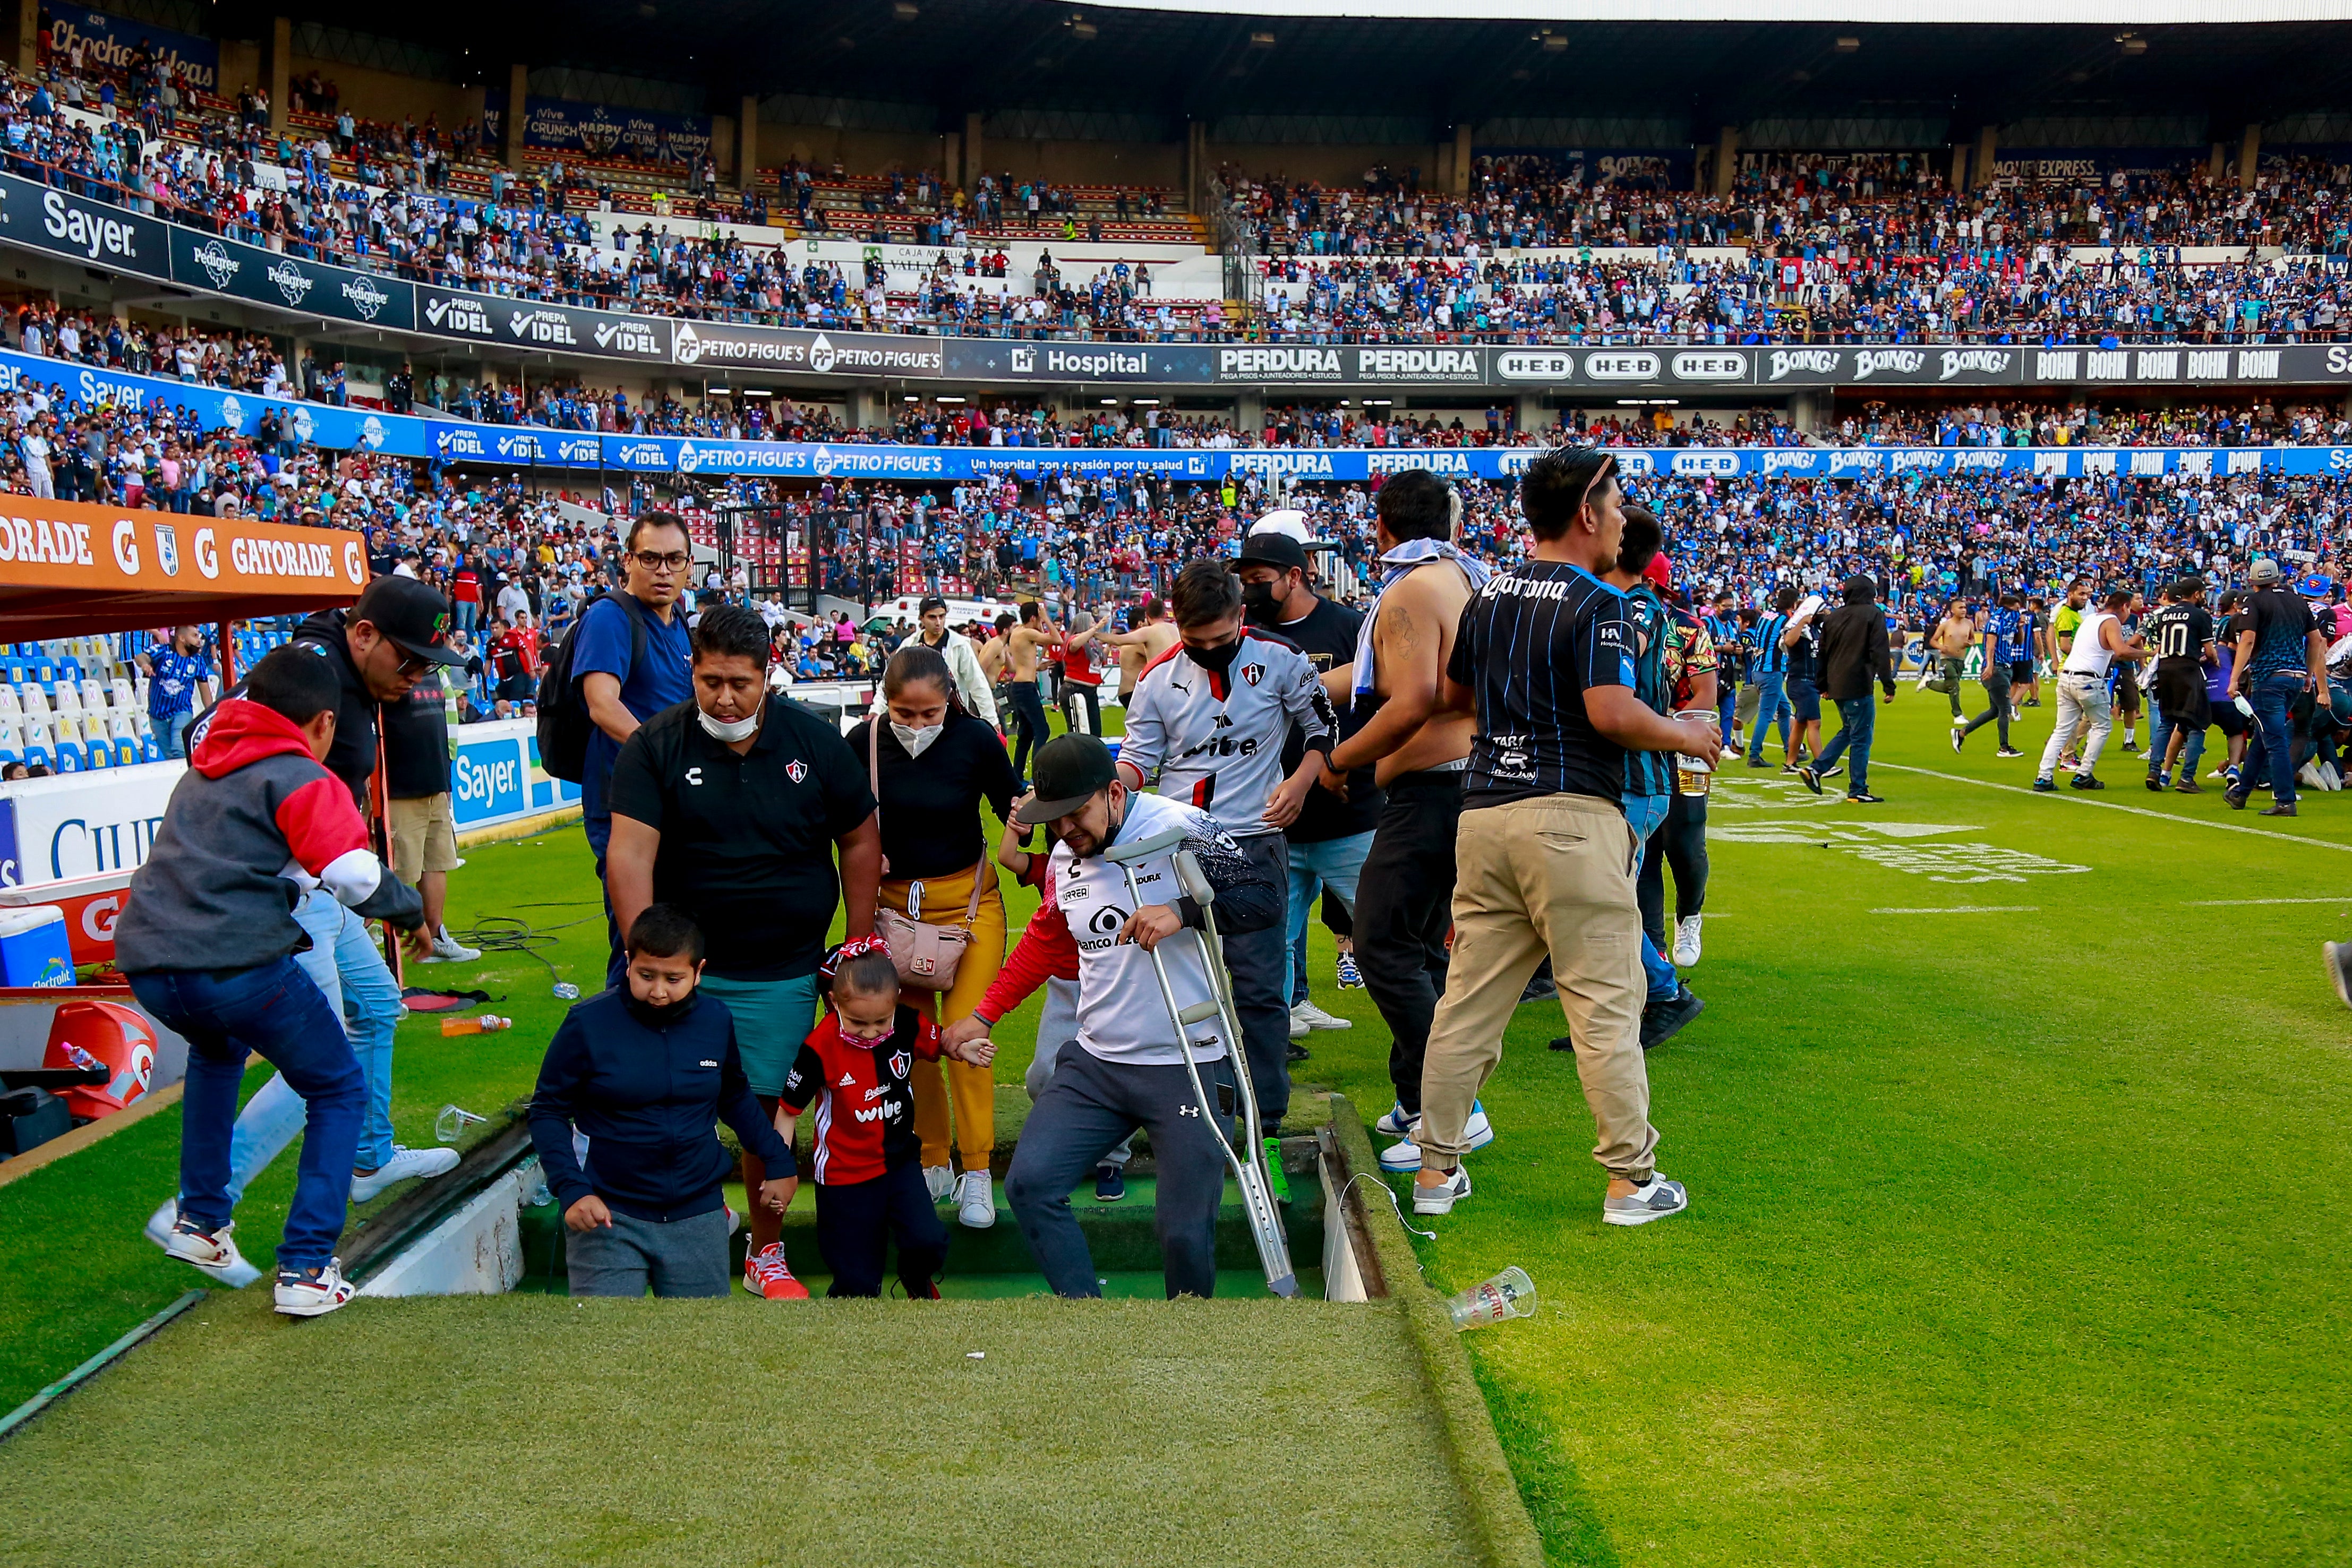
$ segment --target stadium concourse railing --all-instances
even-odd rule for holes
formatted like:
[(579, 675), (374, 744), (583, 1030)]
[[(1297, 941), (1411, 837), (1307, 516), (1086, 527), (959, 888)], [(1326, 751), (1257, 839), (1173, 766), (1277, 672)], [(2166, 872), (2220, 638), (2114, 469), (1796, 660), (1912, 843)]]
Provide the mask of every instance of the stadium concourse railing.
[[(184, 204), (166, 190), (146, 191), (11, 152), (0, 155), (0, 206), (10, 214), (4, 243), (199, 291), (430, 340), (492, 343), (601, 360), (845, 375), (1072, 382), (1149, 381), (1292, 386), (1357, 382), (1430, 385), (1558, 381), (1539, 360), (1487, 376), (1485, 362), (1454, 356), (1618, 350), (1752, 351), (1774, 348), (1910, 351), (1960, 348), (2021, 357), (2037, 345), (1998, 342), (1982, 334), (1922, 343), (1853, 344), (1803, 330), (1721, 344), (1674, 342), (1623, 329), (1593, 333), (1329, 331), (1277, 333), (1255, 318), (1236, 326), (1097, 330), (1069, 325), (957, 320), (907, 322), (908, 330), (872, 333), (829, 308), (814, 323), (794, 311), (649, 299), (585, 287), (510, 288), (462, 273), (268, 230), (248, 216)], [(2352, 342), (2352, 319), (2320, 332), (2238, 326), (2204, 340), (2139, 324), (2102, 342), (2101, 348), (2294, 346)], [(1205, 359), (1162, 365), (1084, 352), (1089, 343), (1158, 356), (1252, 350), (1295, 358), (1218, 361), (1216, 373), (1189, 373)], [(1337, 360), (1341, 350), (1391, 357), (1370, 374), (1350, 376)], [(2127, 380), (2237, 380), (2158, 372)], [(1675, 377), (1595, 376), (1595, 382), (1674, 381)], [(1756, 385), (1743, 374), (1690, 379)], [(835, 351), (809, 351), (818, 335), (831, 335)], [(856, 334), (852, 353), (838, 352), (841, 334)], [(965, 341), (1019, 349), (942, 348)], [(730, 343), (729, 334), (770, 334)]]

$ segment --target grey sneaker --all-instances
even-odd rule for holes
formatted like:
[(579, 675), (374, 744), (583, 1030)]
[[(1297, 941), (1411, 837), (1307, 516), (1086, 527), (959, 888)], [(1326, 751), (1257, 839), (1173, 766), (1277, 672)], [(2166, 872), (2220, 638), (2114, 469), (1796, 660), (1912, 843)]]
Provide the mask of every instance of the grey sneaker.
[(1638, 1226), (1680, 1212), (1689, 1205), (1684, 1185), (1654, 1174), (1650, 1181), (1628, 1196), (1605, 1197), (1603, 1218), (1606, 1224), (1620, 1226)]
[(2323, 952), (2327, 974), (2340, 999), (2348, 1007), (2352, 1007), (2352, 943), (2327, 942), (2323, 944)]
[(1456, 1201), (1470, 1195), (1472, 1190), (1471, 1182), (1465, 1168), (1457, 1167), (1444, 1183), (1435, 1186), (1425, 1186), (1416, 1180), (1412, 1188), (1412, 1209), (1416, 1215), (1441, 1215), (1449, 1213)]

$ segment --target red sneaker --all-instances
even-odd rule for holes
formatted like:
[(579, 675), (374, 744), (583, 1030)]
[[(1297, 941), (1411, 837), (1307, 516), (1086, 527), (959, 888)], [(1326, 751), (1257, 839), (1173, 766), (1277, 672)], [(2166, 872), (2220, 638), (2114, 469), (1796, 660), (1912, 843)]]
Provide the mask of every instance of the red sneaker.
[(782, 1246), (780, 1242), (771, 1244), (761, 1251), (747, 1256), (744, 1271), (744, 1288), (752, 1294), (770, 1300), (807, 1300), (810, 1295), (808, 1289), (794, 1277), (788, 1266)]

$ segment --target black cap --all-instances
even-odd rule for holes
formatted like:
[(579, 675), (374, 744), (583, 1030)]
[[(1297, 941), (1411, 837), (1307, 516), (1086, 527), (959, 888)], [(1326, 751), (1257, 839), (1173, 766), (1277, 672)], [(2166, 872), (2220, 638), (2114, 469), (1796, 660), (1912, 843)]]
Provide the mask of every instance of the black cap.
[(1298, 541), (1287, 534), (1274, 528), (1250, 535), (1245, 538), (1235, 565), (1264, 564), (1279, 570), (1297, 570), (1304, 573), (1309, 570), (1309, 562), (1305, 550)]
[(366, 621), (407, 653), (444, 666), (462, 666), (467, 658), (446, 645), (451, 617), (449, 603), (438, 591), (417, 579), (390, 574), (373, 579), (346, 616), (349, 622)]
[(1072, 813), (1117, 779), (1115, 762), (1104, 742), (1091, 736), (1066, 734), (1051, 739), (1036, 751), (1034, 767), (1034, 800), (1016, 811), (1016, 821), (1022, 826), (1036, 826)]

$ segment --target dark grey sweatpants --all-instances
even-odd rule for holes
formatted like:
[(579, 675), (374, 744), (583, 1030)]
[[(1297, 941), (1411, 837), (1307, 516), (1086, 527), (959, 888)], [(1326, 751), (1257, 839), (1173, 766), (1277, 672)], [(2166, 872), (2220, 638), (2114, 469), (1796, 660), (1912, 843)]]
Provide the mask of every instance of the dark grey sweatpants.
[(666, 1222), (646, 1220), (614, 1212), (611, 1226), (584, 1233), (565, 1231), (570, 1294), (576, 1297), (643, 1297), (650, 1284), (654, 1295), (664, 1298), (726, 1296), (730, 1288), (729, 1233), (723, 1207), (690, 1218)]
[[(1101, 1294), (1089, 1248), (1069, 1205), (1069, 1193), (1139, 1126), (1148, 1132), (1157, 1171), (1154, 1220), (1163, 1257), (1167, 1296), (1214, 1294), (1215, 1224), (1227, 1171), (1218, 1133), (1202, 1115), (1185, 1067), (1106, 1062), (1074, 1040), (1066, 1045), (1022, 1130), (1005, 1183), (1007, 1199), (1044, 1276), (1059, 1297), (1097, 1297)], [(1202, 1082), (1228, 1116), (1232, 1095), (1223, 1060), (1202, 1066)]]

